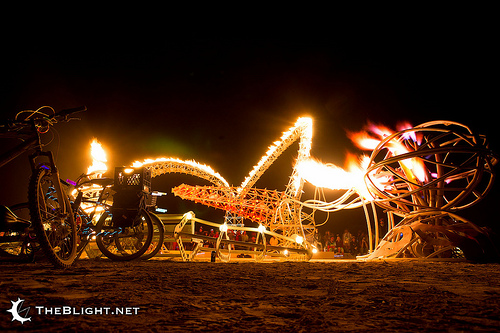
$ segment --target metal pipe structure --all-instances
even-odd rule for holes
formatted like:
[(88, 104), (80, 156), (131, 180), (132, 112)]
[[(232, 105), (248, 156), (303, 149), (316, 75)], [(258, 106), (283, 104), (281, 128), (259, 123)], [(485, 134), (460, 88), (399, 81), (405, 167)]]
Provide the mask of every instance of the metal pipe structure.
[[(376, 198), (373, 202), (388, 212), (388, 219), (392, 227), (385, 237), (367, 259), (386, 258), (439, 258), (462, 257), (478, 261), (483, 257), (499, 255), (491, 252), (491, 245), (486, 230), (458, 216), (457, 212), (476, 204), (483, 199), (491, 188), (495, 177), (493, 167), (498, 161), (498, 157), (489, 148), (488, 142), (484, 136), (475, 134), (465, 125), (449, 121), (434, 121), (394, 133), (382, 140), (372, 152), (365, 176), (368, 191)], [(382, 175), (391, 175), (390, 181), (382, 186), (375, 180)], [(400, 216), (402, 220), (394, 227), (394, 215)], [(400, 147), (399, 152), (395, 153), (394, 147)]]
[[(227, 229), (243, 228), (231, 223), (248, 219), (261, 224), (267, 231), (259, 231), (260, 236), (274, 234), (278, 240), (278, 246), (268, 247), (262, 238), (263, 244), (253, 246), (260, 254), (255, 257), (260, 258), (270, 249), (295, 249), (294, 259), (309, 260), (311, 252), (314, 232), (317, 226), (314, 216), (316, 210), (331, 213), (345, 209), (363, 208), (366, 216), (370, 248), (370, 253), (363, 259), (394, 258), (447, 258), (464, 256), (468, 259), (475, 259), (488, 254), (488, 235), (485, 230), (458, 216), (456, 212), (472, 206), (483, 199), (491, 188), (495, 177), (493, 168), (499, 159), (489, 148), (488, 142), (484, 136), (475, 134), (466, 126), (452, 121), (435, 121), (394, 131), (372, 125), (366, 133), (351, 134), (351, 139), (363, 149), (371, 151), (370, 155), (345, 169), (313, 160), (310, 156), (312, 137), (312, 119), (301, 118), (276, 141), (254, 167), (239, 187), (231, 187), (225, 179), (211, 168), (193, 161), (184, 161), (172, 158), (164, 158), (135, 163), (152, 169), (153, 177), (166, 173), (179, 172), (209, 180), (213, 185), (208, 187), (181, 185), (174, 189), (175, 193), (183, 198), (227, 211), (224, 223), (218, 225), (221, 231), (217, 243), (217, 254), (222, 261), (230, 260), (231, 245), (243, 246), (227, 239)], [(295, 141), (299, 141), (298, 157), (293, 167), (290, 180), (284, 192), (254, 188), (255, 183), (277, 158)], [(343, 195), (330, 203), (319, 199), (300, 201), (305, 180), (318, 187), (345, 191)], [(377, 212), (375, 205), (386, 211), (389, 230), (380, 242)], [(372, 206), (376, 248), (372, 249), (373, 239), (368, 203)], [(179, 237), (186, 236), (185, 231), (178, 231)], [(401, 220), (395, 224), (395, 215)], [(305, 209), (309, 209), (313, 212), (306, 214)], [(223, 251), (221, 244), (227, 245)]]

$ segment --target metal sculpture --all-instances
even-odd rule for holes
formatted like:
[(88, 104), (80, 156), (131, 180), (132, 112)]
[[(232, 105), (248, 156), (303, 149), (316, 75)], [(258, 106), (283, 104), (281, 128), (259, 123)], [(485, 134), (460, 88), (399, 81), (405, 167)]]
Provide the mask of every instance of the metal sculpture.
[[(220, 252), (219, 243), (224, 240), (231, 245), (226, 233), (228, 228), (247, 228), (231, 224), (235, 220), (249, 219), (260, 224), (260, 233), (272, 234), (278, 240), (273, 249), (296, 249), (295, 259), (310, 259), (312, 255), (312, 236), (317, 226), (313, 213), (318, 210), (330, 213), (345, 209), (364, 208), (370, 242), (370, 253), (363, 259), (390, 258), (418, 258), (453, 257), (462, 254), (473, 260), (490, 251), (486, 230), (458, 216), (456, 212), (479, 202), (490, 191), (494, 178), (493, 166), (499, 161), (484, 136), (475, 134), (466, 126), (452, 121), (434, 121), (414, 127), (406, 125), (395, 131), (371, 124), (368, 131), (350, 134), (351, 139), (362, 149), (372, 151), (370, 155), (355, 159), (346, 169), (316, 161), (310, 157), (312, 137), (312, 120), (308, 118), (299, 118), (296, 123), (275, 142), (255, 166), (239, 187), (231, 187), (226, 180), (211, 168), (193, 161), (184, 161), (172, 158), (165, 158), (136, 162), (134, 166), (143, 165), (152, 169), (153, 177), (166, 173), (181, 172), (209, 180), (215, 186), (193, 186), (184, 184), (173, 189), (174, 193), (183, 198), (226, 211), (226, 216), (217, 244), (218, 257), (227, 262), (231, 255)], [(276, 159), (295, 142), (299, 141), (298, 155), (288, 184), (283, 192), (254, 188), (255, 183)], [(313, 200), (300, 201), (303, 186), (306, 179), (319, 189), (326, 188), (346, 190), (336, 201), (328, 202), (318, 196)], [(380, 242), (375, 205), (381, 207), (387, 214), (390, 230)], [(267, 249), (265, 245), (259, 259)], [(372, 215), (370, 219), (370, 204)]]
[[(221, 229), (218, 242), (224, 241), (228, 242), (226, 231), (229, 229), (239, 230), (240, 227), (232, 225), (234, 221), (240, 221), (244, 218), (259, 222), (261, 226), (259, 233), (275, 237), (277, 243), (273, 250), (279, 251), (280, 247), (288, 258), (303, 259), (311, 259), (313, 247), (305, 240), (308, 233), (312, 233), (314, 229), (313, 222), (308, 216), (301, 216), (301, 209), (300, 198), (304, 181), (299, 175), (297, 169), (293, 168), (290, 180), (284, 192), (271, 191), (254, 188), (255, 183), (280, 155), (295, 142), (299, 140), (299, 145), (297, 161), (303, 161), (310, 157), (310, 153), (312, 138), (312, 118), (303, 117), (298, 119), (296, 123), (269, 147), (267, 151), (250, 172), (239, 187), (230, 187), (225, 179), (210, 167), (194, 161), (185, 161), (174, 158), (147, 159), (143, 162), (136, 161), (133, 165), (146, 167), (152, 169), (152, 177), (174, 172), (187, 174), (208, 180), (215, 185), (211, 187), (191, 187), (187, 185), (179, 186), (175, 191), (180, 196), (193, 201), (225, 210), (226, 214), (224, 224), (220, 225)], [(217, 247), (217, 255), (221, 260), (226, 261), (230, 260), (231, 245), (228, 253), (223, 253)], [(270, 206), (265, 209), (262, 205)], [(262, 253), (257, 257), (262, 258)], [(309, 225), (303, 225), (307, 221)]]
[[(435, 258), (464, 256), (474, 260), (498, 254), (488, 237), (488, 232), (456, 214), (456, 212), (469, 207), (483, 199), (492, 186), (494, 178), (493, 166), (499, 161), (490, 148), (484, 135), (477, 135), (464, 125), (449, 121), (433, 121), (414, 127), (406, 125), (396, 133), (384, 127), (370, 124), (367, 131), (349, 134), (351, 138), (361, 149), (372, 150), (371, 156), (366, 158), (353, 170), (347, 171), (338, 167), (313, 161), (305, 162), (313, 165), (301, 166), (303, 176), (317, 186), (349, 190), (343, 200), (331, 203), (319, 202), (304, 202), (306, 206), (316, 209), (331, 211), (348, 208), (364, 207), (371, 241), (371, 229), (376, 231), (376, 248), (363, 259), (390, 258)], [(378, 244), (377, 214), (373, 205), (381, 206), (387, 214), (390, 230)], [(372, 228), (366, 205), (369, 201), (372, 206), (374, 226)], [(355, 190), (359, 197), (346, 202)], [(395, 216), (402, 220), (395, 226)]]
[(260, 224), (267, 225), (272, 221), (274, 217), (279, 204), (284, 199), (285, 193), (272, 190), (251, 188), (243, 190), (241, 188), (209, 186), (192, 186), (183, 184), (172, 189), (172, 192), (183, 199), (190, 200), (202, 204), (229, 212), (237, 216), (245, 218)]
[[(376, 198), (375, 203), (389, 212), (389, 219), (392, 227), (394, 214), (402, 218), (398, 225), (392, 228), (374, 251), (366, 258), (420, 258), (455, 257), (462, 251), (466, 258), (477, 260), (481, 257), (490, 255), (490, 246), (486, 230), (457, 215), (456, 212), (472, 206), (482, 200), (491, 188), (495, 177), (493, 167), (498, 161), (497, 157), (489, 148), (488, 140), (482, 135), (477, 135), (464, 125), (449, 121), (433, 121), (389, 135), (379, 143), (372, 152), (365, 176), (368, 191)], [(382, 187), (375, 181), (382, 176), (390, 177), (390, 181)]]

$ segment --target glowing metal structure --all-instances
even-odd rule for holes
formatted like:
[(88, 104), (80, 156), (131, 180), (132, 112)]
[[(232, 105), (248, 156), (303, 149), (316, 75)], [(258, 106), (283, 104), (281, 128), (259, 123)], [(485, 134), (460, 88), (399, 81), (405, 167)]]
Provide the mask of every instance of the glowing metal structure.
[[(448, 121), (435, 121), (422, 124), (413, 128), (408, 126), (394, 133), (384, 127), (371, 126), (371, 134), (378, 135), (379, 139), (371, 137), (366, 133), (352, 134), (351, 138), (361, 147), (368, 150), (373, 150), (369, 159), (365, 158), (362, 166), (365, 189), (360, 188), (359, 180), (353, 180), (352, 189), (347, 189), (348, 184), (342, 186), (349, 191), (335, 202), (307, 201), (304, 206), (331, 212), (341, 209), (364, 206), (369, 234), (372, 230), (366, 203), (371, 202), (373, 212), (377, 246), (365, 259), (390, 258), (424, 258), (457, 257), (463, 254), (467, 259), (482, 260), (487, 257), (500, 257), (485, 230), (458, 216), (456, 212), (479, 202), (490, 191), (494, 178), (493, 166), (498, 162), (498, 158), (489, 148), (488, 142), (484, 136), (473, 134), (469, 128), (459, 123)], [(312, 164), (312, 169), (306, 170), (301, 174), (306, 178), (314, 179), (316, 187), (326, 184), (331, 188), (339, 188), (340, 176), (346, 178), (348, 173), (333, 165), (324, 165), (320, 163)], [(390, 230), (379, 243), (377, 216), (374, 204), (379, 206), (387, 212)], [(312, 175), (326, 169), (324, 183)], [(394, 216), (402, 219), (395, 227)], [(357, 192), (360, 197), (352, 199), (353, 191)], [(359, 172), (352, 172), (350, 176), (354, 175), (354, 179), (359, 176)]]
[(208, 166), (191, 160), (182, 160), (175, 158), (159, 158), (157, 159), (147, 159), (142, 162), (138, 161), (134, 162), (132, 166), (137, 167), (143, 166), (150, 169), (153, 178), (163, 174), (172, 173), (181, 173), (195, 176), (207, 180), (217, 186), (229, 186), (228, 182), (218, 173)]
[(209, 186), (192, 186), (183, 184), (171, 190), (176, 196), (202, 204), (229, 212), (237, 216), (245, 218), (264, 225), (274, 218), (277, 209), (280, 201), (282, 201), (285, 195), (284, 193), (273, 190), (251, 188), (243, 190), (241, 188)]
[[(310, 153), (312, 141), (312, 119), (308, 117), (301, 117), (296, 121), (295, 125), (287, 131), (283, 133), (279, 140), (274, 142), (269, 148), (267, 152), (254, 167), (238, 189), (239, 193), (239, 197), (246, 195), (248, 189), (252, 187), (261, 176), (280, 155), (295, 142), (299, 140), (299, 147), (296, 161), (291, 174), (289, 182), (279, 202), (276, 202), (277, 206), (274, 217), (262, 223), (266, 227), (282, 236), (277, 238), (279, 245), (285, 247), (295, 247), (308, 250), (307, 256), (297, 255), (292, 259), (310, 259), (312, 255), (312, 247), (308, 240), (314, 230), (314, 221), (310, 220), (311, 215), (303, 215), (300, 200), (304, 183), (304, 179), (300, 176), (296, 167), (298, 163), (302, 162), (310, 157)], [(299, 241), (289, 242), (290, 238)]]
[[(301, 259), (307, 259), (311, 257), (313, 251), (310, 245), (306, 240), (306, 233), (314, 230), (314, 226), (304, 226), (301, 210), (300, 198), (304, 181), (299, 175), (295, 167), (284, 192), (271, 191), (258, 189), (253, 187), (260, 177), (285, 150), (295, 142), (299, 141), (297, 162), (310, 158), (310, 153), (312, 138), (312, 118), (303, 117), (298, 119), (296, 123), (268, 148), (266, 153), (253, 168), (238, 188), (230, 187), (225, 179), (208, 166), (192, 161), (185, 161), (174, 158), (149, 159), (142, 162), (134, 162), (133, 167), (144, 166), (151, 169), (152, 177), (168, 173), (184, 173), (205, 179), (211, 182), (215, 186), (203, 188), (184, 185), (177, 188), (177, 193), (187, 199), (225, 210), (226, 218), (224, 224), (228, 226), (220, 233), (218, 243), (225, 237), (224, 243), (228, 241), (226, 232), (227, 228), (234, 229), (239, 227), (231, 225), (233, 221), (245, 218), (260, 222), (263, 228), (269, 228), (269, 233), (278, 240), (278, 247), (285, 249), (290, 257), (296, 255)], [(217, 249), (217, 254), (222, 261), (229, 261), (231, 246), (228, 246), (229, 253), (223, 253)], [(263, 203), (267, 208), (263, 208)]]
[[(395, 133), (382, 140), (372, 152), (365, 177), (368, 190), (376, 198), (375, 203), (389, 212), (389, 221), (391, 229), (368, 259), (381, 258), (420, 258), (455, 257), (458, 251), (462, 251), (467, 259), (480, 260), (485, 256), (496, 255), (491, 250), (487, 232), (466, 219), (460, 217), (455, 213), (481, 201), (491, 188), (495, 177), (493, 166), (498, 162), (498, 158), (489, 148), (488, 142), (484, 136), (475, 134), (465, 125), (449, 121), (433, 121)], [(390, 175), (391, 181), (382, 188), (373, 180), (382, 175)], [(407, 161), (420, 164), (421, 175), (417, 176), (408, 169)], [(397, 154), (389, 147), (395, 143), (406, 147), (403, 154)], [(393, 215), (403, 218), (395, 227)]]
[[(221, 225), (216, 223), (196, 218), (194, 212), (188, 212), (183, 215), (180, 222), (176, 226), (174, 230), (174, 236), (180, 249), (181, 256), (184, 261), (191, 261), (201, 249), (203, 241), (215, 242), (215, 252), (221, 255), (222, 247), (227, 247), (226, 253), (223, 254), (222, 259), (230, 259), (231, 247), (236, 246), (247, 248), (249, 249), (246, 251), (239, 250), (240, 253), (251, 253), (256, 261), (262, 261), (267, 254), (272, 252), (274, 256), (289, 258), (291, 254), (300, 255), (304, 257), (311, 257), (310, 249), (293, 247), (286, 247), (274, 245), (268, 245), (265, 239), (266, 235), (269, 237), (281, 238), (282, 240), (287, 241), (291, 244), (296, 243), (300, 244), (304, 241), (297, 235), (293, 238), (287, 238), (282, 235), (269, 230), (260, 224), (259, 227), (249, 227), (225, 223)], [(193, 222), (219, 228), (220, 232), (220, 236), (216, 239), (209, 236), (199, 235), (184, 231), (186, 225)], [(257, 234), (256, 242), (244, 242), (229, 239), (226, 234), (230, 231), (247, 231)], [(187, 253), (183, 243), (185, 238), (196, 244), (191, 253)]]
[[(477, 258), (488, 249), (481, 241), (488, 236), (483, 230), (455, 213), (480, 201), (491, 188), (494, 177), (493, 167), (499, 160), (490, 149), (484, 136), (473, 134), (468, 127), (458, 123), (446, 121), (429, 122), (415, 127), (406, 126), (395, 133), (385, 128), (372, 126), (372, 134), (378, 135), (378, 140), (366, 134), (350, 136), (364, 149), (372, 150), (371, 157), (366, 156), (346, 170), (333, 165), (313, 161), (310, 156), (312, 137), (312, 119), (300, 117), (297, 122), (276, 141), (254, 167), (239, 187), (231, 187), (226, 180), (211, 168), (193, 161), (185, 161), (169, 158), (136, 162), (133, 166), (142, 165), (151, 168), (153, 177), (170, 172), (180, 172), (209, 180), (214, 186), (192, 186), (184, 184), (173, 189), (174, 193), (183, 198), (226, 211), (225, 223), (219, 226), (221, 232), (217, 241), (217, 254), (224, 262), (229, 260), (232, 241), (227, 237), (227, 229), (248, 228), (231, 224), (235, 219), (239, 221), (244, 218), (260, 223), (262, 236), (266, 232), (279, 240), (274, 250), (295, 250), (296, 259), (310, 259), (312, 255), (311, 234), (317, 227), (314, 217), (315, 210), (329, 212), (363, 207), (367, 221), (371, 252), (364, 259), (409, 257), (416, 258), (449, 257), (463, 251), (468, 258)], [(278, 157), (298, 139), (299, 143), (298, 156), (288, 184), (284, 192), (254, 188), (255, 183)], [(301, 202), (300, 198), (305, 179), (320, 189), (326, 187), (345, 190), (344, 195), (332, 202), (326, 202), (320, 198)], [(375, 204), (387, 211), (390, 230), (379, 244), (379, 234)], [(225, 254), (220, 251), (220, 243), (227, 243), (229, 252)], [(371, 205), (374, 224), (372, 228), (367, 205)], [(373, 251), (372, 230), (374, 228), (376, 249)], [(267, 250), (265, 243), (258, 246), (264, 254)], [(182, 220), (176, 238), (182, 234)], [(403, 219), (395, 226), (395, 216)], [(305, 214), (305, 208), (312, 210), (310, 214)]]

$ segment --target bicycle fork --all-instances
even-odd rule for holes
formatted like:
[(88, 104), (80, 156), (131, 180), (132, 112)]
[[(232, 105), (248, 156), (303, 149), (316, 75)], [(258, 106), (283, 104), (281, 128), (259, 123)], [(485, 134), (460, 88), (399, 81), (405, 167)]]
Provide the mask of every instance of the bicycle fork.
[[(45, 151), (37, 151), (29, 156), (30, 166), (31, 164), (32, 174), (34, 174), (39, 166), (50, 171), (50, 176), (56, 192), (57, 196), (60, 200), (59, 204), (61, 208), (60, 214), (64, 215), (67, 214), (71, 214), (70, 207), (66, 205), (66, 200), (64, 200), (66, 195), (62, 189), (59, 176), (59, 173), (54, 161), (53, 155), (51, 151), (43, 152)], [(44, 156), (48, 158), (49, 162), (49, 166), (42, 164), (36, 164), (36, 159), (41, 156)]]

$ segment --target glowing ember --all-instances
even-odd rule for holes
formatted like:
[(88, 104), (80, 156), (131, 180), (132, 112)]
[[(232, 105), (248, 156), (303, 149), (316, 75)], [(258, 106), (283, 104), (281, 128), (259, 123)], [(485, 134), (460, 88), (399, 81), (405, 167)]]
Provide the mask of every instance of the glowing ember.
[(101, 144), (95, 137), (91, 143), (91, 154), (93, 161), (92, 165), (88, 167), (87, 172), (93, 178), (101, 178), (103, 173), (107, 172), (107, 167), (105, 163), (107, 161), (106, 154)]

